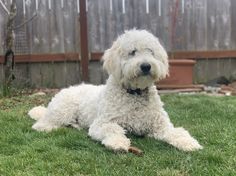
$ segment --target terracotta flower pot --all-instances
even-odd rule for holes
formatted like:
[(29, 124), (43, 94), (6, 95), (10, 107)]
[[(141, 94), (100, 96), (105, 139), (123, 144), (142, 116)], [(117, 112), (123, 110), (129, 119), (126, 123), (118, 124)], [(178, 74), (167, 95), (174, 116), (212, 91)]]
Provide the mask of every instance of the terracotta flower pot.
[(193, 83), (193, 68), (195, 63), (197, 63), (193, 60), (181, 59), (171, 59), (173, 60), (169, 60), (170, 67), (169, 70), (169, 76), (163, 80), (162, 80), (156, 84), (158, 85), (192, 85)]

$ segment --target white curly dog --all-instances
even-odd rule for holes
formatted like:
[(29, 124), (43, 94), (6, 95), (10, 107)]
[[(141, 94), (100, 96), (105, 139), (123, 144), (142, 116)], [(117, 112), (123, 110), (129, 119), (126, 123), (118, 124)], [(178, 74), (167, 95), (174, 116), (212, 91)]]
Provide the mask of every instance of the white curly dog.
[(106, 85), (99, 86), (84, 84), (63, 89), (53, 98), (47, 107), (40, 106), (32, 108), (29, 112), (29, 116), (37, 121), (32, 128), (38, 131), (50, 131), (57, 128), (70, 125), (76, 128), (88, 128), (88, 132), (92, 139), (99, 141), (108, 148), (117, 151), (117, 150), (128, 151), (130, 144), (130, 139), (126, 137), (126, 131), (139, 135), (145, 135), (156, 139), (165, 141), (181, 150), (188, 151), (192, 151), (203, 148), (184, 128), (175, 128), (171, 122), (163, 106), (155, 86), (155, 82), (168, 76), (168, 57), (166, 52), (154, 35), (144, 30), (139, 30), (133, 29), (126, 32), (115, 41), (110, 49), (106, 50), (103, 58), (104, 62), (103, 66), (109, 75)]

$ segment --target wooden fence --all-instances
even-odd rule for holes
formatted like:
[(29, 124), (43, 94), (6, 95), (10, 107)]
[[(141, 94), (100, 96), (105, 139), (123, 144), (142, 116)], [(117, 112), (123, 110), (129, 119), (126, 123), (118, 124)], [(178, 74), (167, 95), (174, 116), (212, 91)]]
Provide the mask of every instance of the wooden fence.
[[(236, 37), (236, 1), (234, 0), (17, 0), (17, 16), (15, 22), (15, 46), (17, 74), (26, 82), (30, 85), (40, 86), (61, 87), (79, 82), (85, 80), (89, 77), (90, 82), (97, 83), (104, 82), (106, 76), (102, 75), (101, 63), (96, 62), (100, 57), (104, 50), (110, 47), (114, 39), (126, 29), (135, 28), (146, 29), (150, 31), (160, 39), (165, 47), (173, 58), (201, 58), (201, 61), (197, 62), (195, 77), (196, 82), (204, 82), (216, 76), (223, 75), (229, 76), (235, 67), (231, 68), (235, 61)], [(4, 42), (5, 26), (7, 18), (7, 14), (0, 5), (0, 55), (4, 53)], [(231, 65), (230, 70), (226, 69), (227, 73), (221, 70), (222, 61), (226, 65)], [(210, 71), (212, 76), (209, 76), (208, 69), (215, 65), (219, 65)], [(9, 0), (1, 0), (9, 7)], [(3, 56), (0, 57), (0, 63), (3, 63)], [(23, 23), (29, 19), (29, 23)], [(217, 58), (227, 58), (223, 60)]]
[[(110, 46), (113, 40), (126, 29), (135, 28), (147, 29), (160, 38), (164, 45), (168, 51), (183, 50), (191, 51), (200, 50), (228, 50), (235, 49), (236, 45), (236, 36), (235, 32), (236, 20), (236, 1), (234, 0), (87, 0), (88, 37), (89, 49), (92, 52), (101, 52)], [(18, 11), (15, 25), (17, 26), (21, 24), (26, 20), (36, 16), (33, 20), (20, 28), (16, 30), (16, 54), (22, 54), (63, 53), (72, 52), (79, 52), (80, 40), (80, 34), (79, 19), (80, 15), (79, 4), (80, 0), (17, 0), (17, 5)], [(0, 54), (3, 54), (4, 38), (4, 25), (6, 24), (7, 16), (4, 10), (0, 6), (0, 16), (1, 34), (0, 36), (1, 46)], [(8, 7), (10, 0), (5, 0)]]

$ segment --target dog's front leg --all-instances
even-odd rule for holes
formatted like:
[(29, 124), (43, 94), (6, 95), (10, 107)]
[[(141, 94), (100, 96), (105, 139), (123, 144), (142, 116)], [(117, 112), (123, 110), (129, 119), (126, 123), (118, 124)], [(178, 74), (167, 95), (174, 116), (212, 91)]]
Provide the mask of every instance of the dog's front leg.
[(101, 141), (103, 145), (107, 146), (106, 147), (115, 151), (125, 151), (127, 152), (130, 146), (130, 141), (125, 135), (125, 131), (122, 127), (115, 123), (107, 122), (102, 122), (96, 121), (90, 126), (89, 130), (89, 134), (93, 140)]
[(154, 137), (156, 139), (162, 140), (176, 147), (181, 150), (186, 151), (193, 151), (198, 150), (203, 148), (198, 142), (198, 141), (191, 136), (188, 131), (181, 127), (177, 128), (176, 129), (170, 121), (167, 113), (163, 110), (162, 110), (160, 116), (154, 120), (153, 129), (152, 133), (148, 136)]

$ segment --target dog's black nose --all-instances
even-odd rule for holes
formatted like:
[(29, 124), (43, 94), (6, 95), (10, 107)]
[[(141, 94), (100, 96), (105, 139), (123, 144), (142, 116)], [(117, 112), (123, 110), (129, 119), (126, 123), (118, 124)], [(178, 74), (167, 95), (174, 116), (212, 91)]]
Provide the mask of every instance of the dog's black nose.
[(142, 63), (140, 66), (141, 69), (144, 74), (148, 74), (149, 73), (151, 69), (151, 65), (148, 63)]

